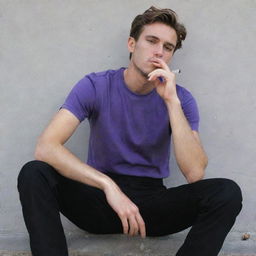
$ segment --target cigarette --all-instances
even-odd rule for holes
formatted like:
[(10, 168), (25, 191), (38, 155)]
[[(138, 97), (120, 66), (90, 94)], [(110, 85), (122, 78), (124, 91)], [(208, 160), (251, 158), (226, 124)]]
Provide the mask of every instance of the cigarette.
[[(175, 74), (177, 74), (181, 73), (181, 70), (180, 69), (177, 69), (170, 71)], [(164, 78), (162, 77), (158, 77), (159, 80), (162, 84), (164, 82)]]
[(181, 70), (180, 69), (176, 69), (171, 71), (173, 72), (171, 73), (177, 74), (181, 73)]

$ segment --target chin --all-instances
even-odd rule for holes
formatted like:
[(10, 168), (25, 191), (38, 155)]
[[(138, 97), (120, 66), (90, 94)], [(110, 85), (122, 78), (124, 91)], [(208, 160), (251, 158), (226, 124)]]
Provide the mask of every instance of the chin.
[(144, 63), (144, 65), (140, 65), (144, 67), (140, 67), (135, 63), (133, 62), (133, 64), (135, 68), (141, 75), (147, 79), (148, 78), (148, 74), (152, 72), (152, 71), (156, 69), (156, 67), (150, 63), (146, 62), (148, 63)]
[(148, 74), (152, 71), (146, 71), (146, 70), (141, 68), (136, 65), (134, 65), (135, 68), (143, 77), (148, 78)]
[(140, 70), (142, 70), (145, 75), (146, 73), (146, 76), (149, 76), (147, 75), (156, 69), (158, 68), (152, 65), (150, 65), (150, 66), (143, 69)]

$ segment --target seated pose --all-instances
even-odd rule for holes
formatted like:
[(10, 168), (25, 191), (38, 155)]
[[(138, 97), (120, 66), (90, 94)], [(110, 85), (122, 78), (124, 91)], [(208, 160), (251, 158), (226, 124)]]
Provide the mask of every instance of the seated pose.
[[(170, 9), (160, 9), (152, 7), (136, 17), (132, 23), (128, 44), (130, 59), (128, 67), (88, 74), (75, 85), (67, 97), (64, 103), (40, 137), (35, 150), (35, 160), (26, 163), (21, 170), (18, 179), (18, 187), (25, 223), (29, 233), (31, 250), (34, 256), (68, 256), (68, 250), (64, 232), (60, 217), (60, 212), (81, 229), (96, 234), (107, 234), (122, 233), (133, 236), (160, 236), (172, 234), (191, 227), (183, 244), (177, 252), (176, 256), (216, 256), (242, 207), (242, 197), (240, 188), (234, 181), (222, 178), (202, 179), (208, 161), (198, 134), (199, 116), (196, 101), (189, 91), (175, 82), (175, 74), (168, 66), (176, 50), (180, 49), (186, 36), (186, 29), (178, 20), (176, 13)], [(81, 161), (64, 146), (66, 142), (84, 119), (88, 119), (90, 126), (90, 136), (87, 163)], [(180, 170), (188, 183), (177, 187), (166, 188), (163, 183), (163, 179), (169, 176), (170, 141), (172, 137), (173, 149)]]

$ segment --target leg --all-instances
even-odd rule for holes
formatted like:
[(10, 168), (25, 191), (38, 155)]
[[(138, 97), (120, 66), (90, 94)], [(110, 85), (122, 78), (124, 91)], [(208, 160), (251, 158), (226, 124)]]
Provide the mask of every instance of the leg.
[(224, 240), (234, 223), (237, 216), (241, 209), (241, 202), (242, 200), (240, 188), (233, 181), (225, 179), (210, 179), (165, 190), (158, 193), (148, 200), (139, 204), (140, 211), (146, 223), (147, 230), (147, 234), (151, 236), (165, 235), (178, 232), (192, 226), (192, 227), (184, 243), (177, 253), (177, 256), (188, 256), (192, 255), (203, 256), (216, 256), (221, 248)]
[(59, 175), (59, 188), (58, 188), (60, 197), (59, 204), (61, 213), (80, 228), (94, 234), (105, 234), (122, 233), (122, 225), (120, 220), (118, 216), (114, 211), (109, 205), (106, 199), (104, 192), (97, 188), (90, 186), (71, 180)]
[(234, 224), (236, 218), (242, 207), (242, 195), (239, 186), (233, 181), (226, 179), (210, 179), (208, 180), (200, 181), (191, 185), (193, 193), (199, 200), (199, 212), (195, 222), (190, 231), (184, 243), (178, 252), (177, 256), (201, 255), (216, 256), (219, 252), (228, 233)]
[(20, 195), (20, 199), (25, 223), (29, 233), (31, 250), (34, 256), (41, 256), (45, 255), (54, 256), (67, 256), (68, 254), (66, 240), (60, 218), (59, 211), (57, 187), (57, 176), (51, 166), (43, 162), (37, 161), (33, 161), (24, 165), (18, 177), (18, 188)]
[(118, 217), (107, 203), (103, 192), (98, 189), (68, 179), (60, 175), (49, 164), (39, 161), (32, 161), (23, 166), (18, 178), (18, 185), (24, 218), (30, 237), (30, 243), (32, 252), (34, 256), (48, 255), (49, 256), (67, 256), (68, 252), (64, 233), (60, 218), (59, 212), (61, 211), (64, 215), (81, 228), (90, 232), (99, 233), (118, 233), (122, 232), (122, 227)]

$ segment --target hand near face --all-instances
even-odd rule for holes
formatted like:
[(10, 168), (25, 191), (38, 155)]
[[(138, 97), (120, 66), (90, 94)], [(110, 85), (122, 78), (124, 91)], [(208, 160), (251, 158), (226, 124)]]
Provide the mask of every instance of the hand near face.
[(148, 76), (148, 81), (152, 81), (154, 85), (158, 94), (162, 97), (165, 102), (170, 102), (174, 100), (179, 99), (178, 98), (176, 90), (176, 83), (175, 74), (171, 72), (171, 71), (168, 66), (162, 59), (158, 58), (152, 58), (152, 63), (156, 68), (156, 69), (149, 73)]

